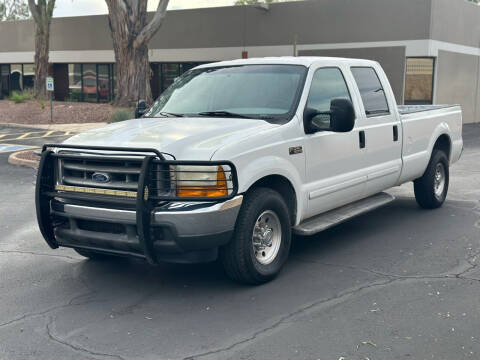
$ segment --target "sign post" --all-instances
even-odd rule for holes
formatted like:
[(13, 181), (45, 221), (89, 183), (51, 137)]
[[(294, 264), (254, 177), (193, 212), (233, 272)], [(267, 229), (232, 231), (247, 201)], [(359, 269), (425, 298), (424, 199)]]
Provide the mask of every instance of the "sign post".
[(47, 77), (46, 80), (46, 89), (49, 94), (50, 108), (50, 123), (53, 123), (53, 111), (52, 98), (52, 94), (54, 90), (54, 82), (53, 77)]

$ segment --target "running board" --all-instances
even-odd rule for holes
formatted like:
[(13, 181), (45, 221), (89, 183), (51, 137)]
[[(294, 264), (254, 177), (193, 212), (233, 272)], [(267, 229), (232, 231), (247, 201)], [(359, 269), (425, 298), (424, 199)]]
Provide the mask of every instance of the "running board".
[(395, 197), (389, 194), (382, 192), (367, 198), (354, 202), (307, 219), (293, 228), (294, 233), (305, 236), (312, 235), (348, 220), (354, 217), (373, 210), (389, 203), (396, 199)]

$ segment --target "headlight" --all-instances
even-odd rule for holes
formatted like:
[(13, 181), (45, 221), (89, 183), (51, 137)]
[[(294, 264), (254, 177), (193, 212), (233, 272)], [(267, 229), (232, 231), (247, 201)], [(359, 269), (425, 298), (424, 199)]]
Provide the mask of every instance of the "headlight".
[(182, 165), (178, 165), (174, 167), (175, 171), (176, 193), (177, 197), (222, 197), (228, 195), (228, 190), (227, 181), (224, 170), (221, 166), (204, 166)]

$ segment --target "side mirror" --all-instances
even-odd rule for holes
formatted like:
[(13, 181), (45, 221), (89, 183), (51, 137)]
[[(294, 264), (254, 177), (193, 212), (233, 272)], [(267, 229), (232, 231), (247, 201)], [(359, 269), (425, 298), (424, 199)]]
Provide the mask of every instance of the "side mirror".
[(135, 118), (139, 118), (143, 116), (147, 111), (147, 106), (145, 100), (139, 100), (137, 103), (135, 111)]
[(304, 113), (304, 121), (305, 133), (310, 134), (320, 131), (349, 132), (353, 129), (355, 122), (355, 114), (352, 102), (347, 99), (332, 99), (330, 106), (330, 111), (322, 112), (306, 107)]

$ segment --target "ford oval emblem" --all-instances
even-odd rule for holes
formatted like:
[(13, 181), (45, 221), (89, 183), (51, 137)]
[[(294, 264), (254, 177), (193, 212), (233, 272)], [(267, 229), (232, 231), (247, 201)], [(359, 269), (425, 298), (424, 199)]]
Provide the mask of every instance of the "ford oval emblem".
[(110, 182), (111, 178), (112, 177), (108, 174), (106, 173), (94, 172), (92, 176), (92, 180), (99, 183), (106, 183)]

